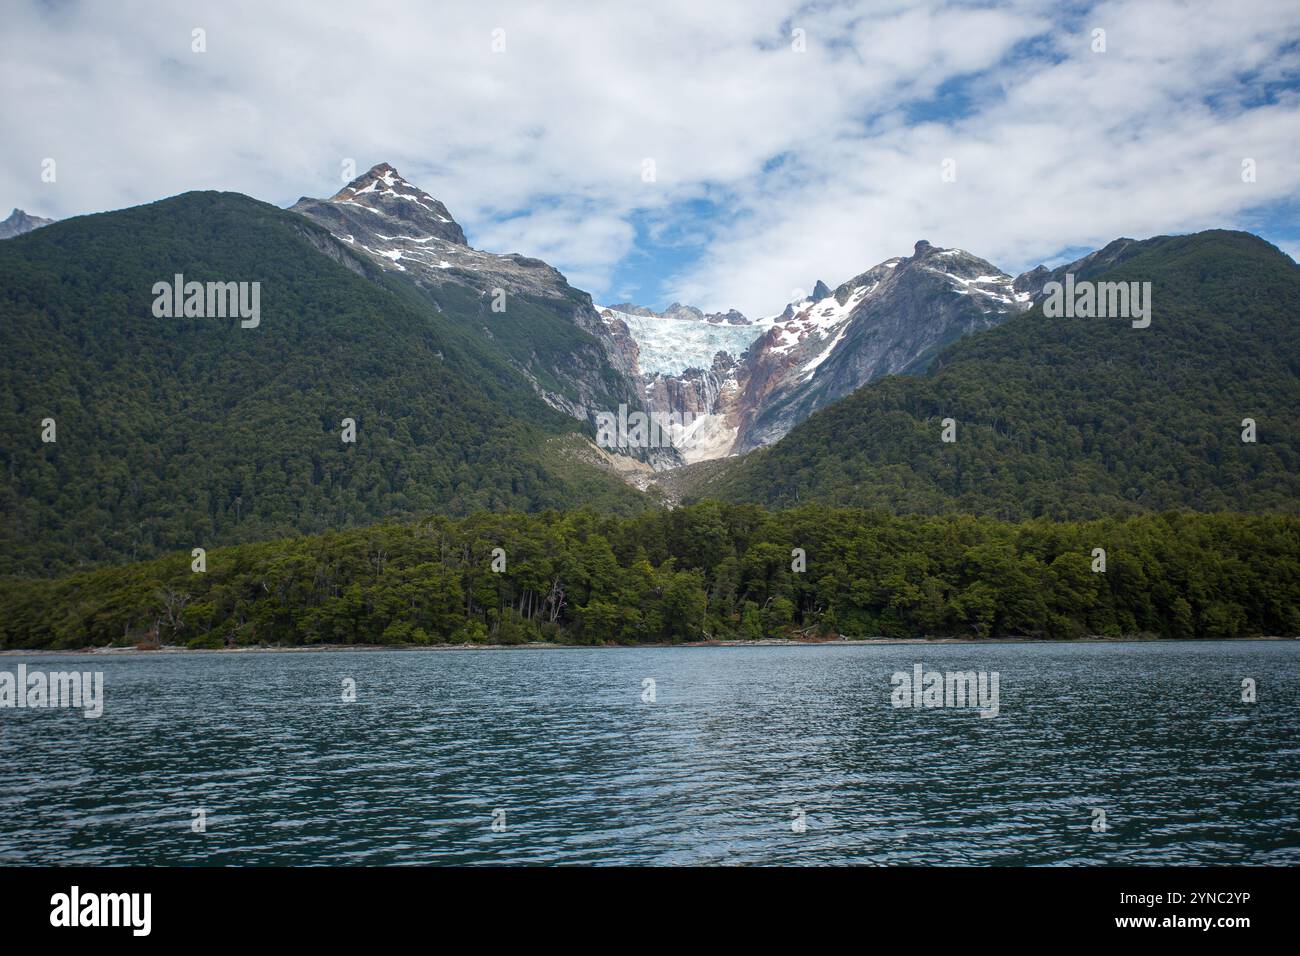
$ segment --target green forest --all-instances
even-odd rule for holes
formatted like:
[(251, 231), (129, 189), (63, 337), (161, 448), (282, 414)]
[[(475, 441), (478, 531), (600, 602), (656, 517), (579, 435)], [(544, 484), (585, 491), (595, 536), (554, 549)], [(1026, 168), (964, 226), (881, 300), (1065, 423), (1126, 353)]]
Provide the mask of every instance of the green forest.
[[(806, 419), (773, 447), (750, 453), (695, 490), (695, 495), (783, 508), (812, 503), (927, 514), (967, 512), (1014, 520), (1036, 517), (1071, 519), (1189, 509), (1199, 511), (1300, 512), (1300, 268), (1273, 246), (1245, 232), (1210, 231), (1188, 236), (1155, 238), (1129, 246), (1125, 260), (1103, 275), (1106, 280), (1152, 282), (1151, 327), (1135, 330), (1126, 319), (1047, 319), (1039, 306), (990, 330), (962, 339), (942, 352), (925, 375), (881, 378)], [(944, 418), (956, 421), (956, 442), (940, 441)], [(1256, 442), (1242, 442), (1243, 419), (1256, 422)]]
[[(1300, 268), (1258, 237), (1223, 231), (1131, 243), (1106, 279), (1153, 282), (1152, 326), (1135, 331), (1126, 320), (1046, 319), (1039, 308), (946, 348), (924, 374), (878, 380), (802, 422), (774, 447), (704, 469), (685, 506), (670, 511), (592, 462), (581, 424), (543, 403), (522, 368), (560, 395), (573, 385), (560, 370), (599, 344), (571, 322), (575, 302), (518, 297), (499, 321), (471, 286), (422, 289), (353, 255), (298, 215), (234, 194), (193, 193), (134, 209), (64, 221), (0, 245), (0, 648), (565, 642), (628, 644), (875, 636), (1215, 638), (1300, 635)], [(243, 330), (236, 319), (156, 319), (151, 313), (152, 284), (180, 272), (191, 280), (262, 281), (261, 326)], [(624, 398), (613, 375), (594, 387), (611, 406)], [(957, 421), (957, 441), (940, 441), (943, 418)], [(44, 418), (57, 421), (57, 442), (40, 441)], [(1241, 441), (1242, 419), (1255, 420), (1257, 442)], [(342, 419), (355, 420), (356, 443), (341, 441)], [(192, 569), (194, 547), (206, 548), (204, 571)]]
[[(462, 516), (478, 510), (559, 508), (581, 503), (629, 514), (646, 506), (645, 496), (564, 451), (581, 424), (547, 406), (473, 327), (487, 321), (487, 300), (451, 285), (441, 292), (438, 310), (413, 286), (388, 277), (302, 217), (233, 193), (191, 193), (149, 205), (62, 222), (0, 245), (0, 574), (53, 574), (95, 564), (152, 557), (199, 543), (237, 543), (418, 517), (430, 511)], [(157, 319), (151, 313), (152, 285), (177, 273), (198, 281), (260, 281), (262, 324), (246, 330), (234, 319)], [(493, 327), (516, 350), (521, 328), (532, 328), (559, 349), (595, 343), (555, 311), (560, 305), (515, 297)], [(341, 441), (343, 418), (356, 421), (356, 444)], [(43, 419), (56, 422), (56, 442), (41, 442)]]
[(1300, 634), (1300, 519), (1295, 516), (1173, 513), (1063, 523), (1038, 520), (1013, 523), (972, 516), (894, 516), (883, 512), (809, 507), (771, 513), (755, 506), (707, 503), (619, 518), (590, 511), (481, 514), (458, 520), (446, 517), (211, 550), (200, 573), (189, 553), (50, 579), (0, 581), (0, 648), (34, 648), (174, 644), (205, 648), (259, 645), (522, 643), (642, 644), (777, 638), (937, 636), (1078, 638), (1090, 635), (1213, 638)]

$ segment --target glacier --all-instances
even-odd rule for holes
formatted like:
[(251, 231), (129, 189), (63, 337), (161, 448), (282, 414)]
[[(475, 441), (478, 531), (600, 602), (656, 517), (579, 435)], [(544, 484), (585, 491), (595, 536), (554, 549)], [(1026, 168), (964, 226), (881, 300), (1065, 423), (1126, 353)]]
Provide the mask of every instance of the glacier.
[(608, 325), (612, 317), (623, 321), (640, 349), (639, 368), (644, 375), (666, 375), (679, 376), (688, 368), (711, 369), (716, 352), (723, 351), (737, 359), (771, 326), (772, 319), (762, 320), (750, 325), (732, 325), (679, 318), (637, 315), (597, 305), (597, 310)]

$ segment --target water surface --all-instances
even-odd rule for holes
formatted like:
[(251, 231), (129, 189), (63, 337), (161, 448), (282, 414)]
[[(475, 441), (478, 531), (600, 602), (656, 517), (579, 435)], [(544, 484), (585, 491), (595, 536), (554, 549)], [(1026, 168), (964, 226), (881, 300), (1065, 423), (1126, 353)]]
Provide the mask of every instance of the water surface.
[[(103, 670), (106, 706), (99, 720), (66, 710), (0, 710), (0, 863), (87, 864), (1104, 864), (1300, 864), (1300, 643), (1296, 642), (1122, 643), (331, 652), (0, 657), (0, 668)], [(898, 709), (890, 706), (890, 675), (921, 662), (929, 669), (998, 671), (1001, 713), (990, 720), (969, 709)], [(1241, 703), (1241, 680), (1257, 681), (1258, 704)], [(191, 832), (193, 809), (206, 810), (206, 833)], [(357, 702), (342, 702), (343, 679), (356, 680)], [(1105, 810), (1107, 830), (1094, 832), (1095, 809)], [(643, 701), (646, 678), (654, 679), (654, 702)]]

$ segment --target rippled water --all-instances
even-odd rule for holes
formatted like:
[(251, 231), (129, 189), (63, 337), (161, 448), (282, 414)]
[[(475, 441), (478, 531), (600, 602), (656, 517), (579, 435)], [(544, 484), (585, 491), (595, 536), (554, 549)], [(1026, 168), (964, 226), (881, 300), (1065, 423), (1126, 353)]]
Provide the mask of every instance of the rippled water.
[[(0, 668), (93, 669), (104, 671), (106, 711), (97, 721), (65, 710), (0, 710), (0, 863), (108, 864), (426, 864), (430, 863), (889, 864), (1300, 863), (1300, 642), (860, 646), (0, 657)], [(972, 710), (892, 708), (889, 676), (918, 662), (935, 669), (999, 671), (1000, 715), (989, 720)], [(1257, 680), (1259, 703), (1240, 703), (1243, 677)], [(207, 833), (191, 833), (192, 810), (206, 808)], [(357, 683), (356, 703), (340, 700), (344, 677)], [(1093, 808), (1106, 810), (1107, 832), (1093, 832)], [(645, 678), (655, 679), (655, 702), (642, 701)], [(796, 807), (806, 813), (806, 831), (792, 829)], [(496, 810), (504, 810), (505, 830), (492, 830)]]

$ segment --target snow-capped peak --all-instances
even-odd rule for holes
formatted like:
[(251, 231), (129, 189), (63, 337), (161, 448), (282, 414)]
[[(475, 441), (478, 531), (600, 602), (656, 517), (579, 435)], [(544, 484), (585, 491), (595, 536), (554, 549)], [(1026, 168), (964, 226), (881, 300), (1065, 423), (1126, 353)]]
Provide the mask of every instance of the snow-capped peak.
[(414, 227), (401, 232), (406, 238), (435, 237), (462, 245), (466, 244), (464, 233), (451, 217), (444, 205), (426, 192), (407, 182), (394, 167), (387, 163), (380, 163), (352, 181), (328, 200), (332, 204), (346, 205), (395, 218)]
[(934, 247), (923, 240), (916, 244), (915, 255), (908, 260), (909, 264), (937, 275), (950, 284), (956, 294), (983, 297), (996, 312), (1001, 307), (1020, 309), (1029, 301), (1029, 295), (1015, 291), (1013, 277), (1002, 272), (986, 261), (964, 250), (955, 248), (945, 249)]

